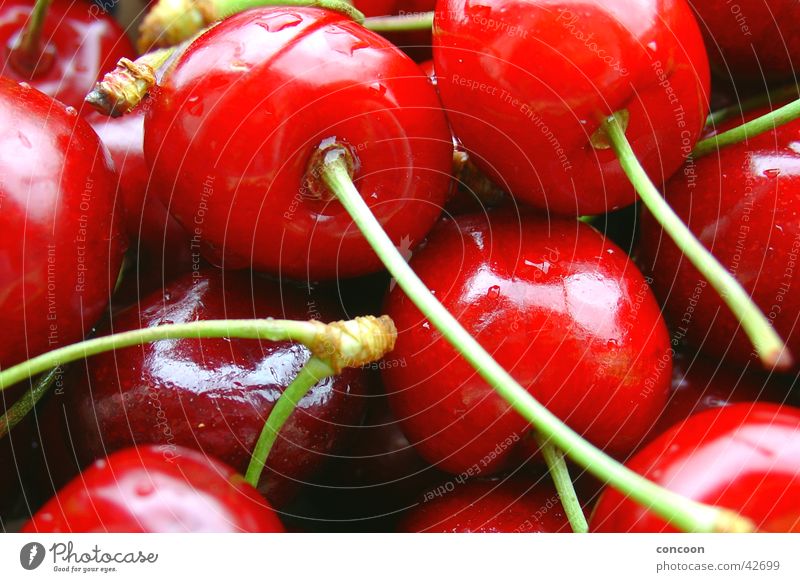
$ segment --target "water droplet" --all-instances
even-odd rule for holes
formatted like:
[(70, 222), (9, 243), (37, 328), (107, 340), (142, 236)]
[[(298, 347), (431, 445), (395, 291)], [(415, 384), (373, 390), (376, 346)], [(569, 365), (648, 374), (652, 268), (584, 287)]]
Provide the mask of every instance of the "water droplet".
[(780, 169), (767, 169), (763, 171), (764, 175), (769, 178), (775, 178), (779, 176), (781, 172), (780, 173)]
[(646, 45), (649, 50), (653, 52), (656, 52), (658, 49), (657, 42), (655, 41), (651, 41)]
[(71, 106), (68, 106), (65, 108), (65, 112), (67, 115), (72, 117), (77, 116), (77, 109)]
[(422, 325), (423, 328), (427, 330), (430, 330), (431, 327), (429, 322), (425, 321)]
[(488, 289), (486, 294), (487, 298), (491, 299), (495, 299), (499, 298), (501, 290), (499, 286), (495, 285), (493, 286), (492, 286)]
[(619, 345), (618, 341), (614, 339), (610, 339), (609, 341), (608, 339), (606, 346), (610, 349), (614, 349), (618, 347)]
[(204, 108), (201, 100), (199, 96), (195, 95), (187, 99), (186, 105), (188, 112), (192, 115), (198, 116), (202, 114)]
[(378, 82), (376, 82), (371, 84), (370, 83), (369, 87), (372, 91), (376, 92), (378, 95), (382, 96), (386, 94), (387, 90), (386, 86)]
[(297, 14), (289, 12), (290, 13), (280, 13), (267, 16), (256, 22), (257, 25), (272, 33), (278, 32), (287, 28), (296, 26), (302, 22), (303, 18)]
[(22, 81), (24, 82), (19, 82), (19, 87), (24, 90), (30, 90), (31, 88), (31, 87), (29, 83)]
[(33, 147), (31, 143), (28, 139), (22, 132), (18, 131), (18, 137), (23, 146), (29, 149)]
[(134, 490), (136, 495), (141, 497), (145, 497), (153, 493), (154, 489), (150, 483), (145, 482), (136, 484)]

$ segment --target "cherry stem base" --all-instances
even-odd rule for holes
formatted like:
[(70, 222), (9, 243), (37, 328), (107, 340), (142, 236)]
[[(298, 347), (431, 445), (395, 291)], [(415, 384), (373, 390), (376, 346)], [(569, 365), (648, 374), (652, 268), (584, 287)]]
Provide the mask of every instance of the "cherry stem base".
[(684, 531), (699, 532), (732, 531), (754, 531), (753, 523), (731, 511), (693, 501), (659, 486), (627, 468), (595, 447), (571, 429), (528, 393), (461, 325), (449, 311), (434, 297), (401, 255), (353, 184), (346, 160), (347, 152), (343, 147), (330, 150), (323, 158), (323, 167), (308, 170), (321, 177), (350, 215), (375, 252), (409, 298), (446, 339), (489, 385), (542, 435), (550, 440), (581, 466)]
[(792, 357), (788, 349), (766, 317), (739, 283), (711, 253), (707, 250), (669, 205), (645, 172), (628, 141), (616, 114), (605, 120), (601, 128), (606, 135), (619, 160), (623, 170), (635, 188), (641, 200), (665, 231), (695, 268), (705, 277), (727, 305), (752, 343), (756, 353), (767, 369), (788, 370), (792, 364)]

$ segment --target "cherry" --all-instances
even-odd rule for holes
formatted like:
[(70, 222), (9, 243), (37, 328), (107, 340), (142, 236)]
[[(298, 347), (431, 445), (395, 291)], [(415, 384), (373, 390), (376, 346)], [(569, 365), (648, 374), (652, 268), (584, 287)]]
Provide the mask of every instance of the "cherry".
[(106, 151), (89, 125), (70, 109), (34, 89), (0, 77), (0, 117), (14, 122), (0, 127), (0, 183), (0, 281), (3, 292), (0, 296), (0, 366), (4, 368), (59, 346), (80, 340), (89, 332), (107, 304), (119, 271), (125, 244), (114, 199), (116, 178)]
[(595, 136), (605, 117), (624, 109), (629, 113), (626, 135), (643, 167), (658, 184), (678, 169), (700, 133), (706, 117), (709, 86), (708, 62), (700, 33), (691, 10), (683, 0), (650, 0), (633, 4), (622, 0), (561, 1), (483, 0), (446, 0), (438, 3), (434, 26), (434, 53), (439, 91), (453, 129), (479, 166), (502, 187), (524, 201), (557, 213), (596, 214), (633, 203), (636, 196), (612, 149)]
[(23, 528), (24, 533), (80, 533), (103, 532), (152, 533), (208, 532), (221, 533), (248, 532), (283, 532), (283, 527), (272, 509), (248, 483), (230, 467), (194, 451), (180, 447), (167, 451), (158, 445), (123, 450), (97, 461), (41, 508)]
[(102, 74), (113, 67), (121, 57), (132, 57), (136, 52), (121, 27), (105, 12), (93, 10), (94, 6), (82, 0), (53, 0), (43, 21), (40, 40), (36, 42), (30, 53), (15, 49), (21, 34), (26, 26), (33, 7), (31, 0), (5, 0), (0, 11), (0, 48), (3, 52), (0, 70), (4, 76), (19, 81), (23, 81), (67, 105), (81, 109), (85, 97)]
[(788, 81), (794, 78), (796, 65), (800, 65), (800, 34), (794, 25), (800, 17), (800, 5), (792, 0), (737, 0), (734, 4), (728, 0), (706, 0), (691, 3), (700, 23), (706, 39), (712, 66), (720, 76), (737, 81)]
[(422, 501), (402, 518), (398, 529), (403, 532), (454, 533), (550, 533), (569, 532), (569, 523), (564, 514), (558, 495), (551, 486), (521, 478), (507, 478), (503, 480), (485, 480), (469, 481), (462, 484), (449, 481), (424, 493)]
[(435, 91), (417, 66), (388, 42), (339, 14), (309, 7), (253, 9), (226, 19), (191, 44), (165, 78), (145, 120), (145, 152), (153, 167), (154, 179), (173, 187), (164, 189), (164, 201), (179, 221), (201, 242), (206, 258), (229, 269), (247, 266), (300, 279), (345, 277), (377, 271), (381, 264), (347, 214), (314, 174), (305, 174), (319, 143), (334, 138), (348, 148), (353, 158), (355, 183), (397, 246), (416, 244), (432, 225), (442, 208), (448, 187), (452, 149), (450, 137)]
[[(261, 342), (239, 339), (184, 340), (158, 342), (97, 356), (87, 361), (88, 376), (66, 391), (66, 415), (80, 458), (93, 459), (127, 446), (157, 443), (166, 448), (184, 446), (202, 451), (244, 473), (256, 441), (277, 398), (310, 357), (307, 348), (291, 342)], [(159, 325), (209, 319), (275, 318), (336, 320), (341, 317), (321, 298), (242, 273), (224, 273), (214, 270), (201, 270), (181, 277), (133, 307), (114, 316), (111, 327), (116, 332)], [(346, 369), (338, 376), (321, 381), (307, 394), (281, 431), (269, 458), (259, 487), (277, 507), (285, 504), (294, 494), (299, 484), (312, 477), (346, 437), (348, 428), (361, 421), (364, 380), (361, 370)]]
[[(411, 266), (434, 295), (522, 386), (558, 416), (597, 445), (621, 454), (635, 448), (662, 410), (670, 381), (671, 363), (668, 333), (647, 283), (627, 256), (593, 229), (577, 221), (551, 221), (506, 211), (445, 220), (433, 231), (425, 247), (413, 256)], [(399, 335), (391, 357), (407, 364), (383, 370), (383, 377), (394, 413), (412, 443), (427, 460), (454, 474), (474, 469), (482, 476), (500, 470), (529, 427), (525, 420), (515, 412), (456, 353), (398, 288), (387, 297), (385, 311), (395, 321)]]
[[(761, 403), (741, 403), (727, 407), (701, 412), (671, 429), (634, 456), (627, 464), (629, 468), (677, 493), (696, 501), (729, 508), (750, 519), (763, 531), (797, 531), (800, 526), (800, 512), (797, 501), (800, 490), (800, 409)], [(591, 520), (593, 530), (611, 532), (648, 532), (673, 531), (669, 525), (642, 506), (636, 504), (609, 487), (600, 498)]]
[[(800, 196), (800, 121), (795, 121), (742, 143), (725, 147), (719, 153), (706, 156), (686, 165), (667, 185), (664, 195), (675, 211), (749, 293), (793, 352), (800, 353), (800, 334), (794, 333), (800, 308), (800, 296), (790, 291), (800, 284), (800, 268), (796, 264), (800, 250), (800, 221), (795, 210)], [(751, 346), (736, 320), (724, 307), (719, 297), (666, 237), (650, 215), (646, 213), (642, 219), (642, 234), (640, 244), (640, 262), (644, 269), (653, 273), (655, 293), (665, 302), (666, 316), (680, 336), (709, 355), (739, 363), (751, 358)], [(764, 112), (756, 111), (751, 117)]]

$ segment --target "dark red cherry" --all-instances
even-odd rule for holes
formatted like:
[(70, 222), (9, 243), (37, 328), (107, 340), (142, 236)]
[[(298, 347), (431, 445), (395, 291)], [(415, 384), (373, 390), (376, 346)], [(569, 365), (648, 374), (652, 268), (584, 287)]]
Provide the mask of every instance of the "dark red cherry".
[(673, 371), (671, 391), (667, 399), (666, 407), (651, 431), (649, 438), (656, 438), (676, 424), (695, 414), (705, 410), (727, 406), (740, 402), (766, 401), (780, 403), (785, 399), (787, 390), (772, 379), (740, 369), (733, 368), (723, 362), (707, 359), (699, 355), (690, 356), (683, 352), (675, 352), (673, 356)]
[[(548, 221), (534, 216), (504, 212), (459, 217), (441, 222), (424, 247), (412, 257), (411, 265), (443, 305), (534, 397), (592, 442), (617, 454), (633, 450), (663, 409), (671, 375), (671, 355), (666, 327), (648, 285), (635, 266), (621, 250), (590, 227), (575, 220)], [(390, 358), (404, 360), (408, 365), (384, 369), (383, 377), (393, 411), (412, 444), (429, 461), (456, 474), (474, 467), (483, 475), (500, 470), (529, 428), (525, 420), (508, 406), (451, 347), (397, 287), (388, 296), (385, 311), (396, 323), (399, 337)]]
[(172, 187), (164, 189), (165, 203), (183, 225), (199, 238), (207, 258), (230, 269), (247, 266), (300, 279), (344, 277), (378, 271), (381, 264), (342, 206), (323, 188), (305, 183), (310, 160), (322, 141), (335, 139), (349, 148), (355, 161), (354, 182), (393, 242), (413, 246), (426, 234), (441, 210), (449, 185), (452, 148), (450, 136), (436, 93), (419, 67), (388, 42), (340, 14), (312, 7), (252, 9), (221, 22), (191, 45), (167, 75), (145, 121), (145, 152), (154, 169), (154, 178)]
[(800, 5), (794, 0), (735, 0), (704, 0), (691, 3), (705, 36), (713, 69), (722, 77), (738, 81), (788, 81), (795, 77), (795, 71), (800, 65), (800, 32), (795, 25), (800, 17)]
[(569, 532), (570, 528), (558, 495), (550, 483), (537, 482), (516, 478), (507, 478), (503, 480), (481, 480), (462, 482), (447, 481), (425, 492), (417, 506), (406, 513), (399, 525), (399, 532), (451, 533), (550, 533)]
[(201, 532), (208, 533), (263, 532), (280, 532), (284, 530), (274, 511), (252, 486), (230, 467), (194, 451), (180, 447), (168, 451), (158, 445), (123, 450), (97, 461), (41, 508), (23, 528), (24, 533), (87, 533), (92, 532), (167, 533)]
[(121, 57), (135, 58), (136, 52), (123, 30), (111, 16), (92, 3), (81, 0), (54, 0), (46, 15), (41, 36), (43, 55), (30, 62), (12, 51), (28, 20), (34, 2), (30, 0), (4, 0), (0, 10), (0, 50), (2, 54), (2, 75), (18, 81), (25, 82), (65, 104), (81, 109), (86, 95), (104, 73), (114, 68)]
[[(253, 447), (276, 400), (311, 356), (306, 348), (293, 342), (262, 342), (241, 339), (167, 340), (96, 356), (88, 361), (88, 378), (68, 389), (67, 418), (80, 457), (91, 460), (127, 446), (155, 443), (168, 450), (178, 445), (200, 450), (245, 473)], [(324, 300), (298, 288), (286, 287), (243, 273), (224, 273), (211, 269), (187, 274), (127, 310), (114, 316), (111, 327), (116, 332), (168, 323), (178, 323), (209, 319), (274, 318), (333, 321), (341, 318)], [(364, 378), (361, 370), (347, 369), (338, 376), (321, 381), (305, 396), (282, 430), (269, 457), (260, 488), (276, 506), (285, 504), (300, 484), (312, 477), (346, 437), (348, 428), (360, 423), (363, 407)]]
[(612, 150), (594, 147), (591, 141), (605, 116), (626, 109), (630, 115), (626, 135), (643, 166), (658, 185), (678, 169), (699, 135), (706, 119), (709, 84), (708, 60), (694, 16), (684, 0), (648, 0), (634, 3), (624, 0), (444, 0), (438, 3), (434, 27), (434, 51), (439, 93), (455, 133), (480, 167), (501, 187), (522, 200), (557, 213), (596, 214), (631, 204), (636, 196)]
[[(689, 499), (730, 509), (751, 520), (763, 531), (800, 531), (800, 409), (761, 403), (741, 403), (731, 406), (702, 412), (675, 426), (634, 456), (627, 464), (630, 469)], [(672, 527), (651, 512), (608, 487), (601, 497), (591, 519), (591, 526), (594, 531), (617, 532), (648, 532), (675, 531)]]
[(107, 304), (118, 275), (125, 244), (119, 218), (120, 210), (115, 201), (116, 177), (107, 152), (90, 126), (73, 111), (36, 90), (0, 77), (0, 263), (0, 368), (15, 364), (53, 348), (80, 340), (89, 332)]
[[(795, 121), (743, 143), (725, 147), (720, 151), (687, 164), (666, 186), (665, 197), (676, 212), (700, 240), (737, 279), (765, 314), (792, 351), (800, 354), (800, 333), (796, 333), (797, 319), (800, 312), (800, 295), (794, 291), (800, 284), (800, 216), (796, 210), (800, 201), (800, 121)], [(650, 214), (644, 213), (642, 220), (640, 247), (640, 263), (645, 271), (652, 271), (654, 291), (665, 304), (666, 316), (677, 334), (702, 351), (716, 358), (728, 357), (732, 362), (743, 362), (751, 358), (751, 344), (718, 295), (663, 232)]]

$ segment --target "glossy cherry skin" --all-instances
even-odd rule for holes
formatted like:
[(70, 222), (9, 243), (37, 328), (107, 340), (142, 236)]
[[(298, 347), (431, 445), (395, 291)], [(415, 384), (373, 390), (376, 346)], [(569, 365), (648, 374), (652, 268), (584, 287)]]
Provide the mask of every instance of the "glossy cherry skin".
[(713, 69), (723, 78), (730, 78), (734, 81), (788, 81), (792, 79), (800, 63), (800, 33), (796, 25), (800, 15), (800, 5), (793, 0), (737, 0), (734, 4), (728, 0), (704, 0), (691, 3), (705, 36)]
[[(736, 278), (766, 315), (796, 357), (800, 354), (800, 333), (796, 333), (797, 315), (800, 310), (800, 296), (794, 291), (800, 284), (800, 270), (796, 263), (800, 250), (800, 216), (796, 210), (800, 201), (800, 121), (796, 121), (743, 143), (723, 148), (720, 152), (700, 158), (693, 164), (689, 164), (666, 185), (665, 197), (675, 211), (699, 239)], [(752, 357), (752, 346), (719, 296), (665, 235), (650, 214), (644, 213), (642, 220), (639, 256), (642, 269), (653, 273), (655, 292), (665, 304), (666, 317), (691, 345), (716, 358), (728, 357), (731, 362), (744, 362)]]
[(80, 340), (89, 332), (107, 304), (117, 277), (126, 244), (114, 198), (117, 179), (107, 152), (90, 126), (73, 111), (34, 89), (0, 77), (0, 200), (0, 311), (0, 366), (6, 367), (53, 348)]
[(397, 246), (413, 246), (427, 233), (441, 210), (448, 189), (452, 150), (450, 136), (436, 93), (419, 67), (388, 42), (339, 14), (310, 7), (252, 9), (223, 21), (192, 44), (165, 78), (156, 104), (149, 110), (145, 124), (145, 153), (154, 168), (154, 178), (173, 187), (164, 189), (165, 203), (191, 234), (201, 240), (204, 253), (211, 261), (231, 269), (246, 266), (303, 280), (353, 276), (380, 270), (380, 263), (341, 205), (330, 199), (331, 193), (304, 186), (308, 163), (322, 141), (331, 138), (347, 145), (356, 161), (355, 184)]
[[(643, 277), (625, 254), (589, 226), (574, 220), (549, 221), (532, 215), (501, 212), (445, 219), (432, 233), (425, 247), (413, 256), (411, 266), (440, 301), (513, 377), (544, 405), (595, 444), (620, 455), (634, 448), (663, 409), (670, 379), (671, 359), (668, 334), (656, 303)], [(412, 444), (429, 462), (456, 474), (478, 465), (482, 476), (500, 470), (528, 429), (528, 425), (454, 350), (397, 287), (388, 296), (385, 309), (398, 326), (398, 340), (390, 358), (407, 364), (385, 369), (382, 375), (393, 411)]]
[[(89, 376), (66, 392), (70, 434), (77, 435), (78, 453), (85, 459), (101, 458), (105, 452), (149, 443), (198, 449), (244, 473), (248, 465), (252, 449), (276, 400), (310, 357), (308, 349), (293, 342), (262, 342), (240, 339), (168, 340), (96, 356), (88, 361)], [(223, 273), (212, 269), (189, 273), (129, 309), (114, 316), (111, 326), (115, 332), (164, 324), (210, 319), (265, 318), (338, 320), (340, 315), (321, 299), (296, 288), (286, 287), (242, 273)], [(302, 482), (311, 478), (346, 437), (348, 427), (359, 424), (363, 411), (364, 378), (361, 370), (347, 369), (338, 376), (321, 381), (306, 396), (284, 426), (271, 453), (261, 483), (261, 489), (276, 506), (284, 505)]]
[(23, 528), (23, 533), (92, 533), (96, 532), (137, 533), (198, 533), (283, 532), (284, 528), (271, 507), (243, 477), (224, 464), (192, 450), (180, 447), (167, 452), (160, 446), (146, 446), (122, 450), (94, 463), (39, 510)]
[(570, 527), (557, 494), (549, 483), (533, 483), (525, 479), (507, 478), (503, 480), (479, 480), (462, 483), (447, 482), (424, 493), (421, 502), (401, 519), (398, 531), (414, 533), (548, 533), (570, 532)]
[(110, 71), (121, 57), (135, 58), (136, 52), (126, 34), (113, 18), (93, 4), (80, 0), (54, 0), (46, 16), (42, 37), (52, 58), (40, 60), (33, 77), (26, 68), (16, 65), (10, 49), (14, 47), (27, 21), (34, 3), (30, 0), (4, 0), (0, 10), (0, 50), (2, 54), (1, 74), (17, 81), (25, 82), (67, 105), (82, 109), (85, 96), (104, 73)]
[(598, 214), (633, 203), (635, 194), (611, 149), (597, 149), (589, 142), (605, 117), (625, 109), (631, 115), (626, 135), (643, 166), (658, 185), (680, 167), (703, 127), (708, 108), (709, 72), (703, 41), (692, 13), (684, 0), (648, 0), (634, 3), (624, 0), (444, 0), (438, 3), (434, 25), (434, 57), (442, 101), (455, 133), (478, 164), (498, 185), (522, 200), (557, 213)]
[[(791, 407), (760, 403), (741, 403), (728, 407), (704, 411), (675, 426), (634, 456), (627, 464), (630, 469), (677, 493), (696, 501), (731, 509), (752, 520), (761, 531), (798, 531), (800, 524), (800, 410)], [(650, 532), (675, 531), (669, 524), (613, 489), (607, 488), (601, 497), (591, 519), (591, 528), (596, 531), (613, 532)]]

